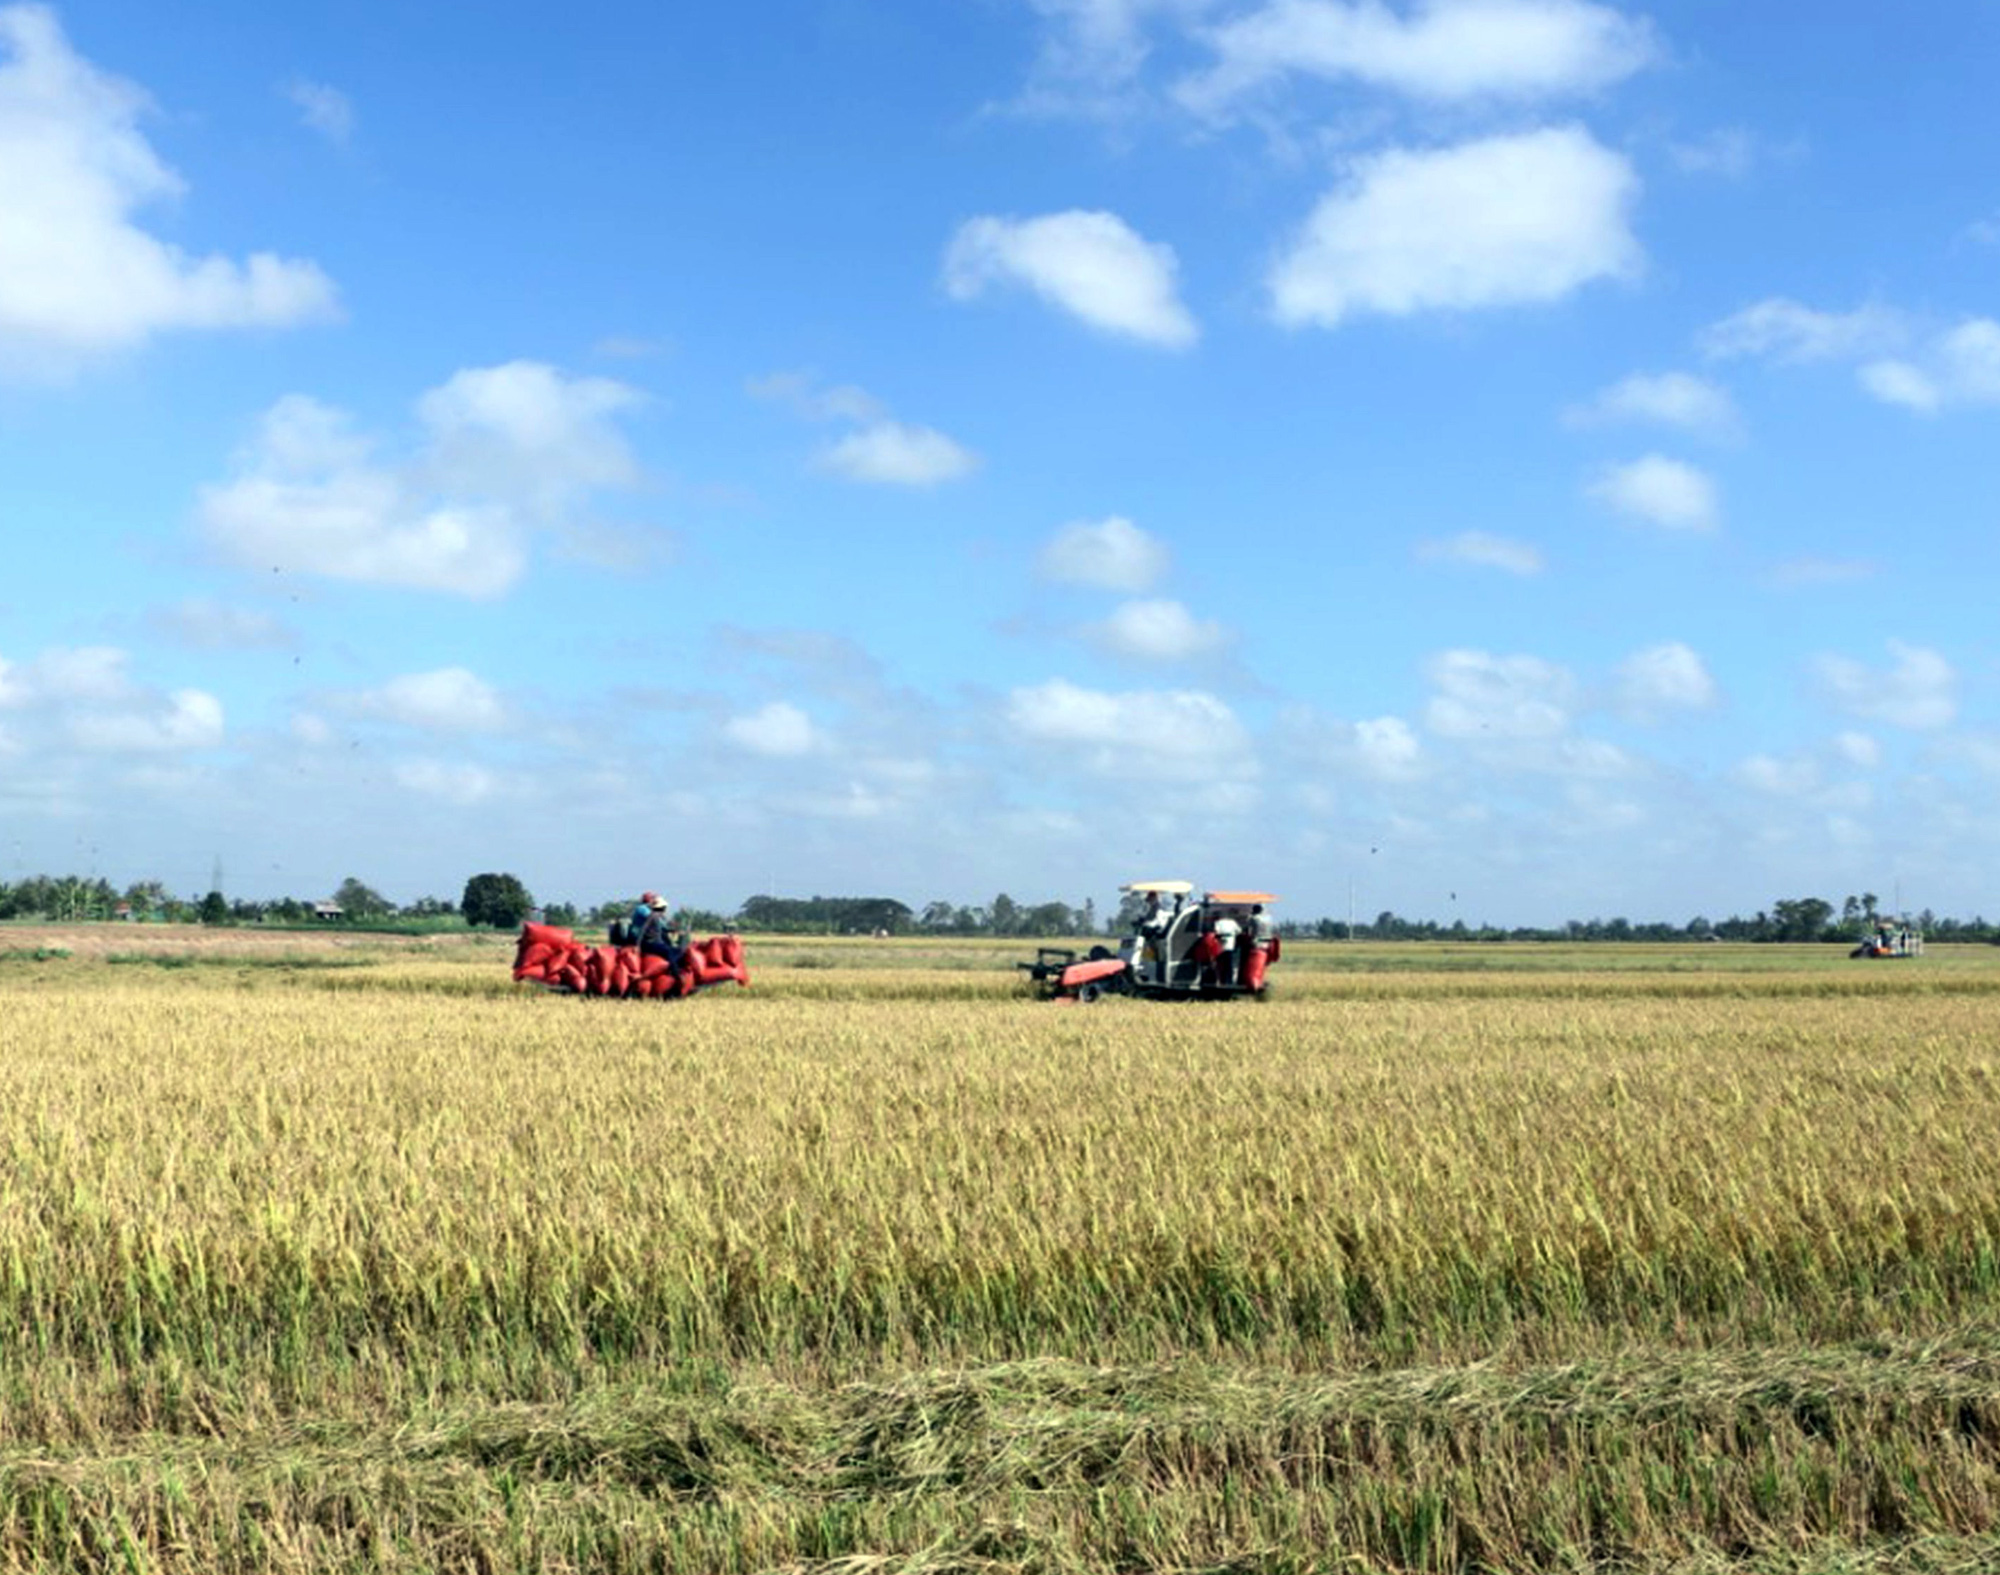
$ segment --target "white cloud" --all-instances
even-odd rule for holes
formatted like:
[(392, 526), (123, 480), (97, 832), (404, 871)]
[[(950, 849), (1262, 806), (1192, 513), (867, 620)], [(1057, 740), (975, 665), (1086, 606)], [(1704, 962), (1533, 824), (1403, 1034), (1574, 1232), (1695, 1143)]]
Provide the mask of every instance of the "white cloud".
[(1218, 57), (1215, 66), (1181, 84), (1178, 95), (1185, 105), (1205, 115), (1221, 112), (1242, 97), (1292, 74), (1366, 83), (1422, 100), (1449, 101), (1490, 98), (1530, 101), (1598, 90), (1632, 75), (1655, 59), (1658, 50), (1647, 23), (1585, 0), (1428, 0), (1401, 16), (1376, 0), (1272, 0), (1259, 8), (1203, 33)]
[(85, 751), (111, 753), (150, 753), (213, 748), (224, 740), (224, 711), (215, 696), (196, 689), (181, 689), (154, 703), (104, 712), (83, 711), (69, 716), (67, 729), (72, 742)]
[(1011, 691), (1004, 713), (1009, 726), (1020, 738), (1076, 756), (1087, 769), (1109, 775), (1152, 775), (1181, 780), (1210, 775), (1231, 779), (1256, 775), (1257, 765), (1246, 730), (1225, 703), (1206, 692), (1189, 690), (1110, 693), (1088, 689), (1059, 679)]
[(1171, 558), (1163, 543), (1125, 518), (1113, 515), (1097, 522), (1081, 521), (1064, 526), (1038, 555), (1038, 573), (1046, 580), (1125, 592), (1141, 592), (1153, 586), (1166, 572)]
[(1441, 652), (1427, 664), (1426, 672), (1436, 692), (1426, 707), (1425, 722), (1430, 731), (1442, 737), (1462, 739), (1522, 740), (1555, 738), (1567, 729), (1577, 690), (1572, 674), (1560, 666), (1529, 655), (1498, 656), (1478, 650), (1458, 649)]
[(783, 404), (804, 420), (850, 424), (855, 430), (821, 448), (813, 459), (817, 468), (854, 482), (923, 487), (963, 478), (979, 468), (981, 457), (938, 430), (892, 420), (886, 404), (856, 385), (825, 385), (813, 372), (782, 371), (748, 381), (747, 390), (756, 398)]
[(1637, 651), (1620, 664), (1617, 673), (1617, 700), (1622, 711), (1642, 719), (1656, 719), (1670, 712), (1710, 709), (1719, 702), (1719, 689), (1699, 654), (1683, 643), (1667, 642)]
[(138, 209), (177, 198), (184, 186), (137, 129), (149, 101), (139, 88), (98, 70), (71, 50), (52, 9), (31, 4), (0, 7), (0, 242), (0, 372), (35, 378), (66, 376), (91, 357), (139, 346), (156, 333), (172, 330), (283, 326), (336, 315), (336, 288), (315, 264), (258, 252), (241, 262), (219, 255), (193, 257), (153, 236), (134, 222)]
[(752, 753), (775, 758), (797, 757), (810, 753), (820, 745), (820, 736), (809, 716), (799, 708), (786, 702), (774, 701), (753, 712), (730, 718), (724, 725), (723, 732), (731, 742)]
[(1136, 107), (1136, 83), (1150, 51), (1145, 24), (1156, 13), (1190, 18), (1210, 8), (1217, 0), (1028, 0), (1046, 24), (1042, 46), (1029, 83), (1016, 108), (1035, 114), (1083, 115), (1101, 119), (1119, 116)]
[(860, 387), (849, 384), (826, 386), (811, 372), (794, 370), (777, 372), (749, 380), (747, 387), (753, 397), (783, 403), (807, 420), (867, 423), (884, 418), (888, 413), (882, 402)]
[(1109, 652), (1142, 661), (1177, 662), (1212, 654), (1228, 644), (1228, 633), (1219, 622), (1196, 619), (1181, 602), (1165, 599), (1148, 599), (1123, 602), (1106, 621), (1087, 627), (1086, 636)]
[(1820, 312), (1784, 298), (1773, 298), (1752, 306), (1710, 327), (1702, 336), (1703, 349), (1712, 357), (1755, 356), (1782, 362), (1849, 360), (1861, 363), (1856, 376), (1863, 390), (1878, 400), (1926, 415), (1953, 406), (2000, 403), (2000, 321), (1987, 317), (1969, 317), (1944, 332), (1920, 334), (1907, 315), (1872, 303), (1845, 314)]
[(113, 703), (129, 699), (136, 691), (127, 673), (128, 653), (119, 648), (97, 646), (47, 649), (21, 671), (20, 684), (23, 693), (34, 700), (57, 703)]
[(642, 399), (636, 390), (604, 379), (572, 378), (539, 363), (518, 362), (461, 372), (417, 401), (423, 438), (412, 457), (400, 464), (375, 458), (376, 440), (356, 432), (347, 414), (304, 395), (287, 395), (265, 413), (255, 439), (237, 459), (235, 479), (202, 489), (197, 512), (206, 538), (230, 558), (253, 567), (485, 597), (501, 594), (520, 578), (534, 532), (570, 530), (596, 490), (634, 485), (638, 469), (612, 417)]
[(1284, 326), (1334, 326), (1358, 311), (1402, 316), (1423, 310), (1480, 308), (1554, 301), (1595, 280), (1633, 276), (1644, 259), (1627, 220), (1639, 183), (1628, 161), (1573, 125), (1499, 137), (1438, 150), (1390, 150), (1356, 160), (1344, 185), (1324, 198), (1270, 276), (1274, 315)]
[(1728, 392), (1710, 381), (1686, 373), (1674, 372), (1656, 375), (1634, 374), (1603, 390), (1591, 400), (1565, 412), (1564, 420), (1573, 427), (1632, 422), (1662, 424), (1700, 433), (1727, 434), (1739, 424), (1735, 405)]
[(129, 673), (130, 653), (111, 646), (47, 648), (25, 664), (0, 659), (0, 707), (20, 714), (25, 725), (19, 733), (9, 732), (10, 748), (32, 748), (43, 759), (55, 753), (56, 739), (84, 753), (153, 754), (210, 749), (224, 741), (224, 707), (214, 695), (194, 687), (162, 692), (134, 682)]
[(1326, 717), (1310, 706), (1294, 705), (1280, 712), (1276, 735), (1308, 769), (1288, 772), (1288, 779), (1298, 779), (1297, 795), (1317, 813), (1332, 814), (1339, 805), (1329, 779), (1352, 778), (1385, 783), (1411, 782), (1424, 776), (1428, 764), (1419, 735), (1403, 719), (1390, 716), (1355, 722)]
[(1957, 713), (1956, 686), (1958, 677), (1950, 663), (1938, 652), (1892, 640), (1887, 645), (1894, 664), (1884, 673), (1852, 659), (1831, 654), (1818, 657), (1813, 668), (1823, 689), (1834, 703), (1857, 718), (1913, 730), (1937, 729), (1951, 724)]
[(1413, 729), (1400, 718), (1384, 717), (1354, 723), (1354, 745), (1356, 753), (1367, 774), (1382, 780), (1406, 780), (1419, 773), (1422, 761), (1422, 746)]
[(1820, 786), (1821, 774), (1818, 766), (1810, 760), (1802, 758), (1783, 759), (1765, 754), (1748, 756), (1736, 766), (1732, 774), (1738, 782), (1755, 790), (1775, 797), (1800, 798), (1813, 792)]
[(1601, 740), (1573, 737), (1558, 739), (1546, 755), (1522, 757), (1518, 763), (1538, 767), (1567, 778), (1591, 780), (1609, 780), (1633, 776), (1641, 768), (1633, 755), (1615, 745)]
[(392, 769), (393, 780), (409, 791), (460, 806), (469, 806), (491, 798), (499, 790), (500, 782), (493, 772), (476, 764), (464, 762), (445, 762), (432, 759), (415, 759), (398, 762)]
[(824, 447), (815, 460), (821, 468), (854, 482), (925, 487), (963, 478), (979, 468), (980, 456), (935, 429), (882, 419)]
[(333, 728), (321, 717), (312, 712), (298, 712), (293, 715), (290, 725), (291, 734), (296, 741), (309, 747), (318, 748), (328, 745), (334, 738)]
[(353, 711), (422, 730), (444, 732), (489, 732), (503, 729), (508, 723), (507, 709), (496, 691), (466, 668), (454, 666), (433, 671), (397, 676), (377, 689), (352, 696), (347, 703)]
[(1419, 546), (1419, 556), (1426, 560), (1475, 567), (1492, 568), (1523, 577), (1531, 577), (1542, 573), (1545, 567), (1544, 555), (1534, 546), (1480, 531), (1468, 531), (1447, 539), (1428, 541)]
[(1879, 742), (1870, 735), (1856, 731), (1842, 731), (1834, 740), (1834, 752), (1846, 763), (1864, 769), (1873, 769), (1882, 762), (1882, 750)]
[(462, 370), (418, 400), (417, 411), (430, 440), (425, 464), (439, 485), (452, 492), (475, 493), (503, 489), (541, 519), (561, 517), (593, 489), (630, 486), (639, 472), (626, 440), (611, 418), (644, 402), (645, 396), (629, 385), (605, 378), (571, 377), (544, 363), (516, 361), (491, 367)]
[(1933, 413), (1943, 402), (1943, 392), (1931, 377), (1905, 361), (1878, 361), (1863, 367), (1858, 375), (1864, 390), (1883, 402), (1900, 405), (1920, 413)]
[(295, 79), (284, 88), (285, 95), (299, 110), (303, 124), (338, 146), (346, 146), (352, 135), (355, 117), (351, 102), (345, 94), (329, 86), (304, 79)]
[(1884, 353), (1899, 346), (1908, 338), (1908, 324), (1901, 314), (1871, 303), (1846, 313), (1830, 313), (1810, 308), (1787, 298), (1777, 297), (1758, 302), (1710, 326), (1700, 337), (1704, 353), (1715, 359), (1750, 357), (1786, 362), (1805, 362), (1855, 358)]
[(1986, 317), (1964, 321), (1926, 347), (1921, 366), (1905, 360), (1882, 360), (1863, 367), (1859, 374), (1863, 387), (1876, 398), (1927, 414), (1949, 405), (2000, 403), (2000, 323)]
[(1587, 491), (1594, 500), (1617, 514), (1667, 529), (1700, 532), (1715, 530), (1721, 516), (1716, 485), (1704, 472), (1688, 464), (1654, 454), (1629, 463), (1608, 468), (1591, 483)]
[(351, 438), (346, 414), (301, 395), (290, 395), (267, 411), (256, 440), (240, 459), (236, 480), (202, 489), (197, 512), (208, 540), (239, 562), (366, 583), (392, 584), (477, 597), (498, 595), (519, 579), (527, 556), (518, 528), (502, 504), (429, 497), (416, 476), (369, 462), (367, 445)]
[(780, 801), (781, 808), (790, 813), (834, 820), (876, 821), (906, 808), (905, 802), (860, 781), (848, 781), (842, 789), (789, 797)]
[(955, 300), (971, 300), (996, 283), (1022, 286), (1100, 331), (1166, 348), (1185, 348), (1196, 341), (1200, 330), (1176, 293), (1177, 260), (1171, 246), (1148, 242), (1112, 212), (1072, 210), (1025, 220), (980, 216), (961, 225), (947, 248), (944, 265), (944, 287)]

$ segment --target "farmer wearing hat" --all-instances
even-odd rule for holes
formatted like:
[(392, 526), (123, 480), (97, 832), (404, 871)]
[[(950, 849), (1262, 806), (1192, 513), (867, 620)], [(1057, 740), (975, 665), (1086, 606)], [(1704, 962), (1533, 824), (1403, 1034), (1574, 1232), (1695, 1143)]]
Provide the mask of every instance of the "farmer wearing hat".
[(656, 893), (644, 893), (645, 919), (636, 926), (636, 941), (642, 954), (664, 957), (675, 970), (679, 969), (682, 952), (681, 937), (672, 920), (667, 901)]
[(657, 893), (649, 890), (643, 893), (636, 903), (627, 922), (628, 931), (635, 940), (642, 931), (654, 907), (661, 899)]

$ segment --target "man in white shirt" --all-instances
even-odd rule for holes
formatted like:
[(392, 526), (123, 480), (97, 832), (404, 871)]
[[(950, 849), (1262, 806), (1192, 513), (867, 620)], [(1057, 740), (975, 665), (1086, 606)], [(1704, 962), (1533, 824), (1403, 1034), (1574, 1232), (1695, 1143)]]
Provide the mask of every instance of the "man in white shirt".
[(1220, 949), (1215, 962), (1217, 983), (1226, 986), (1234, 985), (1237, 972), (1237, 946), (1241, 931), (1239, 922), (1232, 912), (1225, 910), (1213, 921), (1212, 930)]

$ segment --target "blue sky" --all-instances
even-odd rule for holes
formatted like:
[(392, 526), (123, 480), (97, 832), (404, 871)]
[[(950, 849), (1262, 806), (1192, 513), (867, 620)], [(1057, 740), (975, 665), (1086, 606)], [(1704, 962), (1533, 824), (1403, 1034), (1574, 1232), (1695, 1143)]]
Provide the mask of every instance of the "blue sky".
[(1626, 6), (1565, 0), (777, 0), (760, 8), (489, 5), (474, 26), (444, 8), (0, 3), (0, 877), (77, 869), (199, 893), (219, 857), (231, 895), (320, 894), (351, 873), (404, 900), (505, 868), (543, 897), (594, 901), (644, 885), (723, 910), (755, 891), (1108, 902), (1120, 880), (1167, 875), (1280, 891), (1293, 915), (1377, 911), (1505, 923), (1750, 912), (1784, 896), (1872, 891), (1942, 912), (1999, 911), (2000, 670), (1993, 637), (2000, 385), (2000, 7), (1946, 0), (1896, 15), (1863, 4)]

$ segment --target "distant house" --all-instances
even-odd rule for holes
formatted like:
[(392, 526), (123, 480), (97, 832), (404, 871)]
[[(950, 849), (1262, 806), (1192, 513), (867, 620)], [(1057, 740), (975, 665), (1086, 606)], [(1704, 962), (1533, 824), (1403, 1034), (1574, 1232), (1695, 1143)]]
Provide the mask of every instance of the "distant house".
[(132, 905), (128, 902), (119, 902), (112, 908), (112, 917), (114, 922), (131, 923), (134, 917)]
[(344, 910), (339, 903), (329, 900), (314, 903), (313, 912), (315, 919), (325, 921), (338, 921), (344, 917)]

